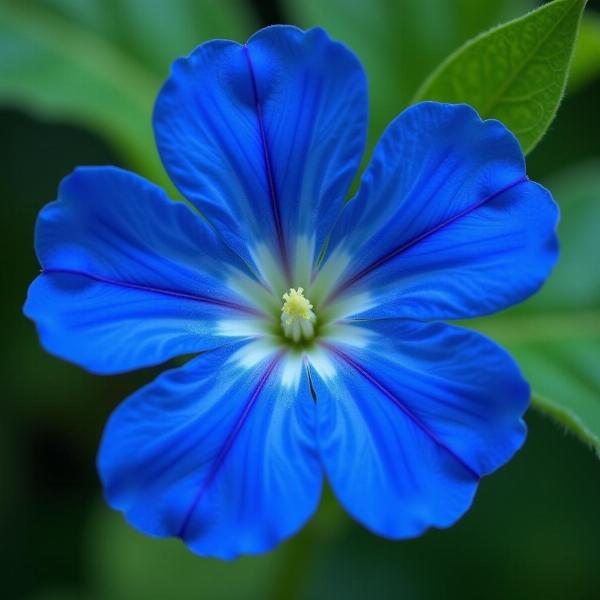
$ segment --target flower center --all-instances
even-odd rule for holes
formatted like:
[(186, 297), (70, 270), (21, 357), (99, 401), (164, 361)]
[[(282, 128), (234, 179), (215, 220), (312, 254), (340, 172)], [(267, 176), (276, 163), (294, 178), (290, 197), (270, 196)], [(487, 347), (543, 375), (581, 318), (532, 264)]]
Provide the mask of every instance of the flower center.
[(281, 323), (285, 337), (291, 338), (294, 342), (298, 342), (302, 339), (308, 340), (314, 337), (314, 324), (316, 321), (316, 316), (313, 310), (313, 306), (310, 302), (304, 295), (304, 290), (301, 286), (296, 289), (290, 288), (289, 292), (283, 294), (282, 298), (284, 302), (281, 311)]

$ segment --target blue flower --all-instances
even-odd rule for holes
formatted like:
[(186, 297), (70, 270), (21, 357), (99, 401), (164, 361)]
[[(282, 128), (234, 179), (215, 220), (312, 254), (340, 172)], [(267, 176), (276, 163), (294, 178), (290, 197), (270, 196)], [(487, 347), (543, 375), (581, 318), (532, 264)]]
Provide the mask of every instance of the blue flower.
[(111, 374), (156, 364), (182, 354), (199, 353), (183, 366), (166, 372), (121, 404), (108, 421), (97, 462), (107, 501), (141, 531), (154, 536), (179, 536), (197, 554), (226, 557), (265, 551), (300, 529), (318, 506), (324, 475), (347, 512), (373, 532), (393, 539), (419, 536), (427, 527), (449, 527), (470, 507), (479, 479), (507, 462), (524, 441), (529, 389), (512, 359), (489, 339), (444, 321), (488, 314), (525, 299), (542, 285), (557, 257), (557, 209), (548, 191), (527, 178), (519, 142), (498, 120), (481, 120), (470, 106), (425, 102), (403, 111), (384, 132), (353, 200), (343, 203), (361, 160), (367, 127), (367, 88), (363, 70), (354, 54), (319, 30), (277, 26), (260, 30), (244, 45), (222, 40), (202, 44), (189, 57), (176, 61), (155, 105), (154, 124), (159, 153), (173, 182), (204, 218), (183, 203), (171, 202), (162, 191), (141, 177), (113, 167), (81, 167), (62, 182), (57, 200), (40, 211), (35, 244), (43, 271), (31, 286), (24, 312), (36, 322), (45, 349), (96, 373)]

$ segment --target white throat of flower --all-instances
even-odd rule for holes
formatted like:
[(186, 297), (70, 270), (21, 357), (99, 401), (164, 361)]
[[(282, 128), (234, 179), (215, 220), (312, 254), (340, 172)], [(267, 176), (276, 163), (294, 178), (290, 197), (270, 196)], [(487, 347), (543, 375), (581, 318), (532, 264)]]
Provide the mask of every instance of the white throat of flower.
[(285, 337), (291, 338), (294, 342), (298, 342), (302, 339), (307, 340), (314, 338), (314, 324), (316, 321), (316, 316), (313, 310), (313, 306), (310, 302), (304, 295), (304, 290), (301, 286), (296, 289), (290, 288), (289, 292), (283, 294), (282, 298), (284, 302), (281, 311), (281, 323)]

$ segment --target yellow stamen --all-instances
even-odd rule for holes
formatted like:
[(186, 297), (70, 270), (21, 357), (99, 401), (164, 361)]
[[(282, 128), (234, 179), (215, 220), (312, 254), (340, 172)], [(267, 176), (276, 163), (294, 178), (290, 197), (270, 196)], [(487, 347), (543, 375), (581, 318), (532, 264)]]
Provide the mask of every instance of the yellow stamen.
[(289, 292), (283, 294), (282, 298), (284, 302), (282, 309), (281, 322), (285, 335), (297, 342), (302, 338), (309, 339), (314, 336), (314, 329), (313, 325), (316, 320), (316, 317), (313, 311), (313, 306), (310, 302), (304, 295), (304, 290), (301, 286), (296, 289), (290, 288)]

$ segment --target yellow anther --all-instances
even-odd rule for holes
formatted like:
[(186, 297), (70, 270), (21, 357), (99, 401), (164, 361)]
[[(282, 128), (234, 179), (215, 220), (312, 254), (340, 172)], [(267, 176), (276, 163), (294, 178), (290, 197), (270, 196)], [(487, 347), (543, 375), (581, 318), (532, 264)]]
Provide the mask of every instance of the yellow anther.
[(301, 286), (296, 289), (292, 288), (291, 287), (288, 293), (284, 293), (282, 297), (284, 304), (281, 311), (291, 317), (300, 317), (307, 320), (311, 319), (311, 310), (313, 306), (307, 298), (303, 295), (304, 290)]
[(310, 302), (304, 295), (304, 290), (301, 286), (296, 289), (290, 288), (289, 292), (283, 294), (282, 298), (284, 302), (282, 309), (281, 322), (285, 335), (297, 342), (302, 338), (309, 339), (314, 336), (314, 329), (313, 325), (316, 320), (316, 317), (313, 311), (313, 306)]

